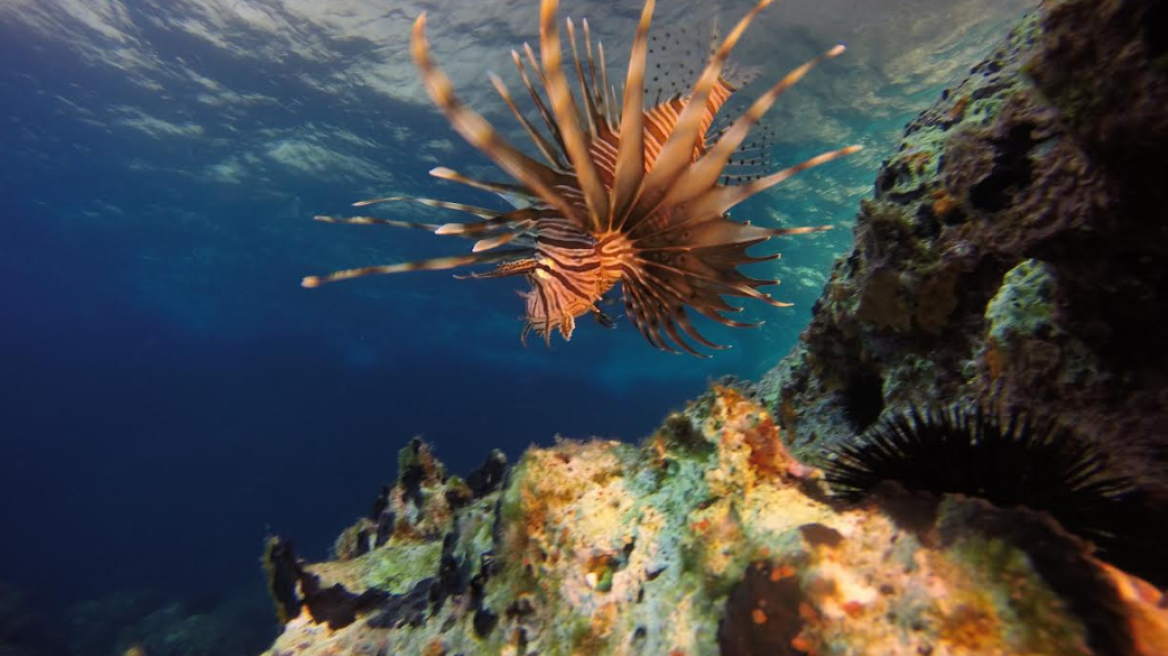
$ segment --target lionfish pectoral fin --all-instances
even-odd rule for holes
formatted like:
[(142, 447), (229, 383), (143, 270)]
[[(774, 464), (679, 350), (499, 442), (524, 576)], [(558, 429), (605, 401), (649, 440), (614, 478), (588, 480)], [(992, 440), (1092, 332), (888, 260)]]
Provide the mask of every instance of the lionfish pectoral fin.
[(472, 252), (477, 253), (487, 251), (509, 243), (522, 233), (518, 231), (511, 231), (500, 235), (476, 241), (472, 248)]
[(456, 131), (465, 139), (547, 203), (561, 212), (566, 217), (580, 221), (579, 212), (555, 188), (563, 176), (552, 169), (525, 155), (502, 139), (487, 120), (464, 104), (455, 94), (450, 79), (433, 61), (425, 34), (426, 14), (422, 13), (415, 22), (411, 38), (411, 50), (425, 87), (433, 101), (443, 112)]
[[(786, 236), (802, 234), (806, 234), (831, 230), (835, 227), (831, 225), (825, 225), (823, 226), (808, 226), (789, 228), (785, 228), (767, 229), (770, 234), (774, 236)], [(777, 259), (777, 254), (776, 257), (770, 259)]]
[(363, 267), (337, 271), (323, 276), (309, 276), (302, 279), (301, 286), (307, 288), (316, 288), (323, 284), (367, 276), (426, 270), (442, 270), (477, 264), (497, 262), (531, 254), (530, 249), (500, 252), (480, 253), (460, 256), (446, 257), (389, 265)]
[(853, 145), (842, 149), (825, 152), (781, 171), (743, 185), (724, 187), (715, 187), (704, 192), (686, 207), (686, 214), (681, 221), (698, 221), (723, 215), (735, 206), (755, 195), (778, 184), (803, 171), (860, 151), (863, 146)]
[[(564, 160), (566, 156), (566, 150), (560, 130), (554, 118), (528, 76), (526, 67), (517, 51), (511, 50), (512, 58), (522, 81), (548, 130), (559, 149), (558, 151), (553, 150), (558, 167), (565, 170), (570, 168)], [(534, 73), (541, 83), (544, 83), (544, 78), (529, 44), (524, 43), (523, 48)]]
[(631, 52), (619, 124), (619, 146), (614, 172), (613, 190), (610, 198), (611, 205), (607, 229), (621, 229), (640, 192), (644, 176), (644, 82), (648, 44), (648, 36), (655, 4), (655, 0), (647, 0), (644, 5)]
[(448, 209), (469, 213), (484, 219), (496, 218), (502, 213), (492, 210), (458, 203), (411, 196), (393, 196), (364, 200), (353, 203), (352, 207), (362, 207), (370, 205), (391, 202), (409, 202), (421, 204), (433, 207)]
[(603, 228), (602, 221), (606, 223), (609, 209), (609, 197), (590, 152), (588, 137), (581, 128), (577, 106), (562, 66), (563, 55), (557, 25), (556, 15), (559, 0), (542, 0), (540, 15), (540, 42), (545, 81), (545, 89), (551, 101), (552, 109), (559, 126), (567, 153), (588, 211), (583, 221), (577, 220), (577, 224), (594, 231)]
[[(673, 294), (667, 287), (658, 285), (661, 281), (641, 278), (647, 274), (642, 270), (637, 278), (626, 279), (622, 286), (625, 293), (629, 317), (651, 344), (659, 349), (676, 354), (680, 352), (670, 345), (670, 340), (688, 354), (704, 359), (710, 356), (698, 352), (683, 339), (677, 331), (673, 317), (674, 312), (671, 308), (676, 305), (676, 299), (664, 298), (661, 293)], [(662, 331), (669, 336), (668, 341)]]
[(499, 194), (506, 194), (524, 197), (526, 205), (530, 205), (532, 200), (539, 198), (523, 186), (498, 182), (485, 181), (470, 177), (448, 168), (439, 166), (429, 171), (430, 175), (441, 179), (460, 183), (478, 189)]
[(637, 202), (635, 212), (638, 216), (651, 216), (680, 177), (690, 165), (695, 149), (702, 139), (702, 119), (706, 112), (711, 93), (721, 77), (721, 72), (732, 51), (754, 18), (774, 0), (760, 0), (739, 22), (725, 38), (710, 60), (697, 82), (691, 95), (656, 160), (653, 167), (644, 180), (644, 187)]
[(422, 230), (430, 232), (436, 232), (442, 227), (438, 224), (434, 224), (377, 218), (373, 217), (363, 216), (341, 218), (322, 215), (317, 215), (312, 218), (318, 222), (338, 224), (361, 225), (385, 225), (393, 227)]
[(555, 152), (552, 146), (526, 117), (520, 111), (501, 78), (492, 73), (489, 77), (497, 92), (526, 132), (549, 166), (561, 170), (566, 168)]
[[(532, 272), (538, 267), (538, 262), (534, 259), (526, 258), (517, 260), (505, 262), (500, 264), (494, 269), (484, 272), (477, 272), (465, 275), (455, 277), (459, 279), (483, 279), (509, 277), (522, 275), (526, 275)], [(526, 298), (526, 293), (521, 291), (516, 292), (521, 296)]]
[(799, 81), (816, 65), (826, 60), (841, 55), (845, 50), (844, 46), (838, 45), (796, 68), (756, 100), (751, 107), (730, 125), (713, 145), (710, 151), (688, 170), (671, 191), (669, 201), (675, 204), (688, 201), (714, 185), (752, 130), (775, 103), (781, 94)]
[(598, 137), (598, 113), (596, 101), (592, 93), (592, 88), (586, 79), (582, 63), (579, 54), (573, 20), (569, 16), (565, 21), (580, 89), (585, 102), (585, 116), (588, 122), (588, 133), (591, 140)]

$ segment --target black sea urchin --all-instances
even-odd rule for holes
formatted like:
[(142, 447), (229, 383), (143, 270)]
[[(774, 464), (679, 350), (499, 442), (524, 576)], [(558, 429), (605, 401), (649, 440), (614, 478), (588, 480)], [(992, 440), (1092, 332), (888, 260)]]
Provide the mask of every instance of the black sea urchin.
[(887, 415), (855, 443), (842, 446), (830, 453), (824, 470), (834, 496), (857, 501), (885, 481), (894, 481), (910, 491), (960, 494), (981, 498), (1000, 507), (1024, 507), (1049, 513), (1065, 528), (1096, 544), (1108, 560), (1146, 576), (1150, 566), (1157, 571), (1154, 515), (1145, 496), (1132, 479), (1117, 472), (1105, 454), (1067, 428), (1016, 413), (998, 413), (982, 406), (921, 409), (916, 407)]

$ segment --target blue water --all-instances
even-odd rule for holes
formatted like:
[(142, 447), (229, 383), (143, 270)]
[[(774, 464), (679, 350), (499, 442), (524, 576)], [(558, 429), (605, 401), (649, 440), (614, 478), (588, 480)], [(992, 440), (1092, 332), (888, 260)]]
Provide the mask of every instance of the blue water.
[[(813, 190), (791, 195), (781, 188), (734, 211), (740, 217), (783, 215), (842, 225), (817, 241), (785, 240), (782, 278), (799, 269), (816, 273), (810, 284), (786, 284), (776, 296), (798, 304), (788, 311), (748, 304), (748, 317), (769, 321), (760, 331), (702, 330), (735, 348), (707, 361), (655, 351), (613, 307), (619, 327), (605, 331), (585, 317), (571, 343), (519, 345), (522, 307), (514, 281), (461, 281), (441, 272), (362, 280), (310, 291), (298, 287), (300, 277), (346, 267), (462, 253), (467, 243), (384, 228), (325, 225), (310, 220), (315, 213), (344, 214), (352, 201), (389, 190), (502, 208), (500, 199), (436, 181), (425, 173), (439, 163), (470, 172), (488, 163), (462, 143), (433, 109), (343, 78), (347, 67), (378, 60), (381, 46), (363, 39), (329, 37), (325, 26), (297, 25), (306, 40), (319, 37), (337, 58), (326, 63), (289, 52), (247, 60), (238, 53), (280, 47), (268, 36), (238, 24), (222, 35), (237, 51), (164, 25), (177, 17), (151, 2), (127, 2), (114, 17), (129, 41), (95, 30), (69, 1), (22, 0), (0, 15), (0, 579), (16, 585), (49, 611), (125, 589), (151, 588), (178, 599), (263, 589), (258, 559), (265, 534), (291, 535), (308, 558), (324, 558), (334, 535), (367, 509), (380, 485), (393, 479), (397, 450), (416, 434), (431, 440), (451, 470), (466, 472), (497, 446), (514, 460), (528, 444), (548, 444), (555, 436), (640, 438), (720, 375), (758, 377), (793, 346), (835, 256), (847, 249), (855, 203), (869, 186), (879, 155), (813, 174), (837, 186), (830, 199), (815, 203)], [(849, 132), (838, 141), (783, 134), (778, 145), (786, 163), (856, 140), (876, 150), (891, 144), (915, 105), (909, 102), (874, 117), (847, 106), (828, 75), (802, 99), (836, 98), (830, 117)], [(925, 79), (890, 94), (927, 98), (943, 83)], [(441, 221), (457, 219), (439, 210), (409, 208), (407, 219)], [(134, 66), (119, 64), (118, 49), (151, 55)], [(781, 58), (783, 68), (814, 51), (804, 48)], [(410, 139), (387, 138), (404, 127)]]

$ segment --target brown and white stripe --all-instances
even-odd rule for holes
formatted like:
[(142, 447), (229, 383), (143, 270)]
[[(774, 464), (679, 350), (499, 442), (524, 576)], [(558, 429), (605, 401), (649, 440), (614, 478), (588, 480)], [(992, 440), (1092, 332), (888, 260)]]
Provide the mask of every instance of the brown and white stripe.
[(572, 19), (565, 22), (580, 101), (567, 77), (557, 17), (558, 0), (541, 0), (539, 55), (527, 43), (511, 57), (544, 127), (543, 131), (528, 119), (499, 77), (489, 78), (543, 161), (533, 159), (507, 143), (484, 118), (457, 99), (450, 82), (431, 57), (424, 14), (415, 21), (410, 48), (429, 95), (459, 133), (512, 177), (515, 183), (481, 181), (440, 166), (430, 172), (438, 178), (522, 199), (529, 206), (506, 212), (411, 196), (393, 196), (358, 202), (357, 207), (394, 201), (418, 203), (474, 215), (480, 221), (437, 224), (359, 217), (346, 218), (316, 217), (325, 222), (412, 228), (477, 240), (468, 255), (346, 270), (302, 280), (305, 287), (362, 276), (495, 263), (494, 269), (462, 276), (466, 278), (524, 277), (529, 283), (523, 337), (533, 331), (549, 342), (554, 331), (570, 339), (577, 317), (590, 312), (605, 320), (597, 306), (603, 296), (619, 284), (627, 316), (655, 347), (702, 356), (689, 342), (715, 349), (723, 348), (701, 335), (688, 317), (688, 310), (730, 327), (750, 327), (727, 316), (742, 310), (724, 297), (752, 298), (779, 307), (787, 305), (758, 290), (778, 281), (753, 279), (738, 271), (741, 265), (777, 259), (779, 254), (752, 256), (746, 250), (775, 236), (802, 234), (829, 228), (765, 228), (731, 220), (726, 212), (739, 203), (797, 173), (860, 150), (858, 145), (828, 152), (767, 176), (744, 171), (732, 158), (754, 148), (745, 166), (755, 165), (768, 146), (743, 143), (778, 97), (819, 63), (844, 52), (839, 45), (791, 72), (754, 102), (746, 112), (726, 128), (710, 135), (717, 116), (737, 89), (727, 71), (730, 54), (752, 21), (773, 0), (760, 0), (720, 42), (690, 91), (645, 108), (644, 98), (648, 37), (656, 0), (646, 0), (634, 39), (622, 97), (610, 81), (601, 42), (594, 44), (588, 22), (583, 20), (583, 58)]

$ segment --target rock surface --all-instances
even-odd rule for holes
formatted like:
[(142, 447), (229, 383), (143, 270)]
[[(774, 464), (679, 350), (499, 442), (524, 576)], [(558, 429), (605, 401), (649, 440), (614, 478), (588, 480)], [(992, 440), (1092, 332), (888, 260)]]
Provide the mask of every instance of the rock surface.
[[(716, 387), (639, 446), (609, 441), (563, 441), (551, 448), (531, 448), (508, 474), (506, 486), (472, 498), (462, 497), (462, 481), (440, 475), (422, 478), (415, 493), (407, 493), (408, 472), (386, 495), (397, 519), (391, 536), (382, 545), (352, 549), (350, 537), (341, 539), (335, 560), (314, 564), (295, 562), (299, 608), (267, 655), (320, 654), (1047, 654), (1155, 654), (1168, 645), (1168, 613), (1157, 590), (1091, 558), (1088, 546), (1039, 513), (999, 509), (974, 498), (910, 496), (891, 485), (852, 507), (831, 499), (819, 471), (801, 465), (785, 451), (775, 419), (756, 401), (734, 388)], [(432, 473), (441, 472), (427, 446), (416, 442), (405, 450), (423, 450)], [(365, 536), (368, 518), (355, 525)]]
[(1039, 411), (1074, 426), (1151, 487), (1168, 489), (1168, 342), (1159, 338), (1168, 315), (1168, 227), (1162, 215), (1168, 199), (1162, 156), (1168, 146), (1168, 45), (1164, 3), (1151, 0), (1049, 0), (963, 82), (907, 126), (899, 151), (886, 161), (857, 219), (853, 252), (838, 261), (798, 349), (769, 374), (763, 386), (783, 425), (791, 430), (796, 452), (811, 456), (870, 427), (885, 409), (916, 401), (995, 401), (1005, 406)]
[(800, 347), (752, 391), (718, 385), (639, 446), (609, 441), (561, 441), (551, 448), (531, 448), (510, 470), (497, 452), (466, 481), (447, 474), (427, 444), (416, 440), (402, 452), (398, 481), (380, 494), (371, 514), (343, 533), (329, 562), (303, 563), (286, 540), (272, 539), (265, 562), (285, 630), (266, 655), (325, 654), (728, 654), (932, 656), (986, 654), (1149, 656), (1168, 654), (1168, 599), (1153, 586), (1097, 559), (1091, 546), (1042, 512), (996, 507), (979, 498), (914, 492), (886, 482), (853, 505), (835, 499), (815, 463), (836, 445), (852, 442), (888, 410), (913, 401), (971, 401), (1047, 413), (1072, 426), (1154, 498), (1168, 488), (1168, 346), (1153, 338), (1168, 308), (1163, 282), (1168, 236), (1160, 213), (1168, 187), (1152, 183), (1168, 135), (1165, 36), (1153, 27), (1164, 6), (1150, 0), (1064, 0), (1047, 2), (963, 82), (907, 127), (901, 151), (887, 161), (858, 219), (854, 251), (838, 262)]

